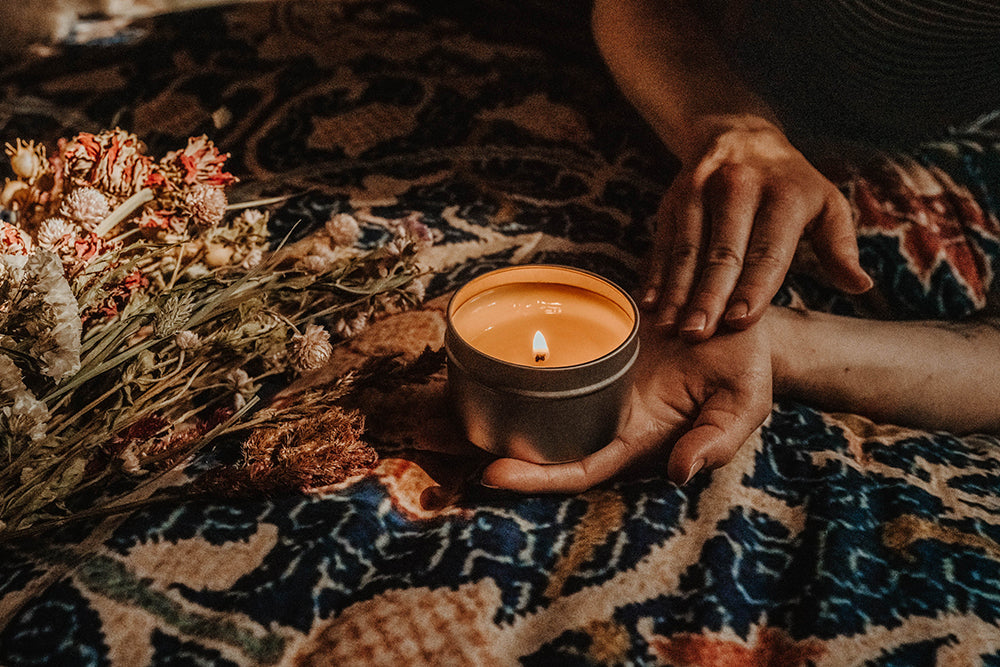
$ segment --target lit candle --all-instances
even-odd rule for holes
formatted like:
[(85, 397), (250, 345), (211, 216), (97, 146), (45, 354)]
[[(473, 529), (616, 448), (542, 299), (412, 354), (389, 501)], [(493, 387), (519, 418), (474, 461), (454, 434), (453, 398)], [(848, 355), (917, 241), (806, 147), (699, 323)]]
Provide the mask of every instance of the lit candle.
[(446, 339), (449, 367), (449, 385), (459, 418), (470, 441), (494, 453), (539, 462), (575, 460), (608, 443), (615, 435), (630, 382), (629, 372), (638, 352), (638, 311), (632, 299), (618, 286), (592, 273), (568, 267), (531, 265), (496, 270), (474, 279), (456, 292), (449, 305)]

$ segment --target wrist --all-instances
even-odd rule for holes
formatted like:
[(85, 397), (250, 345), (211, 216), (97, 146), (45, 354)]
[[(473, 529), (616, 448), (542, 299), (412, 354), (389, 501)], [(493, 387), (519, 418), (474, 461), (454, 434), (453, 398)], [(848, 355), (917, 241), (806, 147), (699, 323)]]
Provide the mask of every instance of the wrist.
[(796, 352), (800, 347), (799, 342), (801, 338), (799, 331), (809, 317), (809, 312), (776, 306), (769, 306), (758, 325), (764, 326), (769, 341), (772, 375), (772, 390), (775, 397), (786, 396), (793, 393), (796, 379), (794, 364), (799, 357)]
[(783, 147), (789, 144), (780, 122), (769, 111), (761, 110), (757, 112), (716, 114), (702, 115), (690, 123), (678, 149), (678, 156), (684, 164), (693, 164), (707, 154), (721, 150), (728, 152), (727, 147), (731, 145), (745, 146), (749, 144), (764, 146), (770, 144)]

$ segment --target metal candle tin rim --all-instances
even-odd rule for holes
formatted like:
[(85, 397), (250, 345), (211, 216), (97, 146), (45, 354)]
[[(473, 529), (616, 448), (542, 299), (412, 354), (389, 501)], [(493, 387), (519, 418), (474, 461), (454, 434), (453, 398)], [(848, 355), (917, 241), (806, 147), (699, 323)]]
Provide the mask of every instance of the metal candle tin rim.
[[(489, 386), (525, 396), (543, 398), (568, 397), (596, 391), (612, 383), (629, 370), (638, 354), (639, 311), (635, 302), (627, 292), (613, 282), (595, 273), (574, 267), (552, 264), (532, 264), (500, 268), (481, 275), (471, 280), (453, 294), (446, 309), (445, 347), (450, 361), (460, 367), (472, 378)], [(496, 285), (510, 283), (548, 283), (588, 289), (587, 285), (572, 284), (558, 278), (565, 272), (577, 274), (593, 285), (605, 288), (597, 291), (607, 296), (609, 290), (622, 300), (619, 304), (632, 319), (632, 328), (622, 343), (602, 356), (580, 364), (566, 366), (538, 367), (508, 362), (489, 355), (475, 348), (458, 333), (452, 321), (452, 314), (472, 297)]]

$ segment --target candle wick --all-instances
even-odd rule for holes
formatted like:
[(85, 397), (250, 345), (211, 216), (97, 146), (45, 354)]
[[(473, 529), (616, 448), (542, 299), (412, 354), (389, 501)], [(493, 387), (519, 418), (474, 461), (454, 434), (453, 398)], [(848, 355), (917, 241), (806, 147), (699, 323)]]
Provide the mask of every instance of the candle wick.
[(543, 353), (536, 353), (535, 358), (535, 362), (538, 363), (544, 362), (546, 359), (546, 355)]

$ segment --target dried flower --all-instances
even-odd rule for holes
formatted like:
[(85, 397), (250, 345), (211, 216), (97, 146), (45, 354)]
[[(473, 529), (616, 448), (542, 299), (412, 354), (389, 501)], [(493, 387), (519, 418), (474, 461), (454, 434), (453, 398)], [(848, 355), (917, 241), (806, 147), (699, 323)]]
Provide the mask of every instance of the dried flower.
[(236, 368), (228, 372), (225, 377), (230, 386), (236, 393), (243, 394), (248, 394), (252, 395), (255, 391), (252, 381), (248, 373), (241, 368)]
[(263, 260), (263, 251), (259, 248), (252, 248), (246, 255), (240, 264), (241, 268), (248, 270), (253, 269), (260, 265)]
[(329, 341), (331, 335), (322, 326), (314, 324), (308, 324), (304, 334), (295, 334), (292, 339), (290, 357), (293, 367), (300, 372), (306, 372), (315, 370), (323, 366), (329, 359), (332, 353), (332, 346)]
[(193, 296), (189, 291), (179, 295), (170, 295), (158, 310), (157, 317), (154, 324), (154, 330), (157, 336), (164, 337), (172, 336), (182, 328), (187, 322), (194, 310), (195, 305)]
[(426, 295), (426, 289), (424, 283), (420, 280), (413, 280), (404, 290), (413, 297), (417, 303), (422, 303)]
[(210, 267), (217, 268), (229, 265), (234, 254), (234, 248), (222, 243), (209, 242), (204, 244), (204, 263)]
[(25, 143), (19, 137), (14, 145), (6, 144), (5, 151), (10, 159), (11, 168), (18, 177), (31, 184), (48, 170), (48, 162), (44, 145), (36, 145), (33, 140)]
[(360, 227), (357, 221), (352, 215), (345, 213), (336, 213), (325, 223), (325, 229), (330, 238), (335, 245), (345, 247), (353, 246), (360, 239), (361, 233)]
[(0, 221), (0, 246), (3, 250), (3, 254), (12, 255), (22, 255), (31, 253), (32, 245), (30, 237), (18, 227), (5, 221)]
[(212, 227), (221, 222), (226, 212), (227, 200), (223, 188), (202, 184), (198, 184), (184, 195), (184, 204), (190, 213), (192, 221), (199, 227)]
[[(56, 516), (73, 515), (80, 503), (65, 503), (82, 486), (109, 492), (79, 499), (105, 508), (123, 497), (112, 479), (173, 467), (215, 435), (241, 428), (246, 422), (235, 412), (255, 399), (260, 387), (243, 367), (269, 377), (293, 369), (303, 372), (324, 366), (333, 354), (329, 331), (313, 323), (289, 339), (288, 322), (308, 321), (320, 313), (342, 312), (364, 296), (373, 312), (384, 302), (405, 306), (403, 290), (414, 274), (412, 236), (423, 233), (416, 224), (378, 220), (403, 239), (400, 259), (355, 248), (361, 232), (357, 220), (348, 213), (332, 217), (326, 233), (317, 235), (301, 266), (322, 274), (307, 278), (286, 270), (260, 271), (270, 250), (267, 213), (249, 209), (226, 221), (226, 187), (236, 179), (222, 169), (227, 158), (206, 137), (192, 138), (186, 147), (154, 162), (136, 136), (118, 129), (97, 134), (83, 133), (61, 142), (48, 160), (43, 146), (20, 141), (6, 147), (13, 173), (0, 194), (0, 437), (20, 461), (0, 490), (0, 532), (11, 532)], [(288, 456), (267, 483), (279, 488), (307, 488), (335, 478), (324, 473), (354, 461), (367, 466), (375, 459), (362, 443), (348, 449), (332, 443), (319, 450), (287, 448), (274, 456)], [(302, 412), (299, 405), (249, 416), (258, 424), (277, 423)], [(340, 334), (349, 337), (366, 326), (368, 315), (363, 312), (339, 324)], [(342, 392), (309, 399), (309, 408), (331, 409)], [(348, 415), (344, 428), (360, 430), (360, 418)], [(219, 401), (231, 397), (231, 406), (219, 407)]]
[(341, 319), (337, 322), (336, 329), (338, 333), (345, 338), (350, 338), (361, 332), (368, 324), (368, 314), (363, 312), (359, 313), (349, 320)]
[(92, 231), (110, 214), (112, 209), (108, 199), (101, 191), (93, 187), (83, 186), (74, 189), (64, 197), (59, 209), (59, 214), (64, 217), (75, 221), (88, 231)]
[(104, 192), (124, 199), (134, 194), (147, 185), (154, 175), (154, 167), (151, 159), (143, 154), (144, 146), (135, 135), (118, 129), (97, 134), (81, 133), (63, 145), (60, 154), (63, 178), (74, 184), (94, 187)]
[(201, 340), (198, 334), (189, 330), (183, 330), (176, 333), (174, 337), (174, 341), (178, 348), (182, 350), (190, 350), (195, 349), (201, 345)]
[(0, 406), (0, 412), (6, 419), (8, 429), (15, 438), (27, 438), (33, 441), (41, 440), (45, 436), (47, 424), (50, 416), (45, 404), (37, 399), (24, 383), (20, 371), (9, 357), (0, 354)]
[[(29, 288), (31, 294), (41, 301), (30, 312), (21, 314), (29, 316), (25, 326), (26, 333), (33, 339), (29, 352), (39, 362), (42, 373), (58, 381), (77, 371), (80, 365), (82, 327), (78, 304), (64, 275), (61, 262), (56, 254), (46, 250), (39, 250), (28, 256), (0, 256), (0, 264), (5, 264), (7, 272), (23, 287)], [(24, 310), (24, 304), (14, 304), (15, 309)]]
[(203, 136), (190, 138), (187, 146), (182, 150), (168, 152), (160, 162), (160, 168), (166, 176), (186, 185), (206, 185), (218, 188), (225, 187), (237, 181), (233, 175), (223, 170), (223, 165), (229, 156), (218, 151), (211, 140)]
[(331, 266), (331, 261), (327, 258), (314, 254), (310, 254), (298, 261), (297, 267), (304, 272), (315, 274), (320, 274), (329, 270)]
[(37, 233), (37, 243), (43, 248), (54, 250), (73, 243), (77, 236), (77, 226), (73, 223), (66, 219), (61, 217), (54, 217), (43, 220)]

